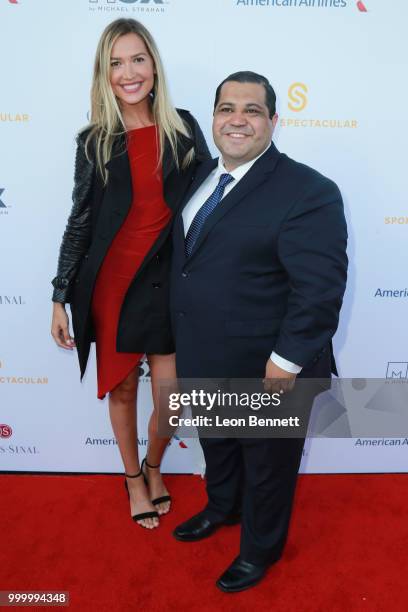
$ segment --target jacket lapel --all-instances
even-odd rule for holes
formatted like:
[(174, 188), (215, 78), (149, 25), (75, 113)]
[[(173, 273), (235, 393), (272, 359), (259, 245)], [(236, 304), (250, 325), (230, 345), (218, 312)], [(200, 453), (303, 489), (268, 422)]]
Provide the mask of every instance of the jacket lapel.
[[(162, 166), (163, 176), (163, 182), (165, 182), (169, 175), (173, 170), (177, 169), (176, 164), (174, 160), (173, 152), (169, 142), (166, 137), (164, 146)], [(188, 136), (182, 134), (178, 134), (177, 146), (177, 150), (178, 158), (181, 164), (183, 159), (190, 149), (194, 147), (194, 141)], [(197, 156), (197, 161), (201, 161), (200, 160)]]
[[(112, 175), (124, 176), (120, 173), (126, 172), (130, 175), (130, 168), (126, 145), (126, 139), (125, 135), (121, 135), (115, 143), (113, 150), (111, 159), (107, 162), (105, 166)], [(176, 169), (173, 153), (169, 141), (166, 137), (165, 139), (162, 164), (163, 184), (172, 171)], [(180, 134), (178, 138), (177, 151), (179, 160), (182, 161), (187, 152), (195, 145), (190, 137)]]
[(203, 226), (191, 253), (190, 258), (192, 258), (199, 249), (212, 229), (234, 206), (268, 179), (269, 175), (274, 171), (280, 155), (273, 142), (270, 147), (254, 164), (239, 182), (237, 186), (230, 191), (222, 200), (211, 214), (207, 218)]
[(163, 184), (169, 175), (176, 167), (170, 144), (166, 138), (163, 154), (162, 166), (163, 180)]
[[(115, 143), (113, 150), (111, 159), (107, 162), (105, 166), (109, 172), (108, 189), (110, 184), (114, 186), (115, 200), (114, 212), (120, 211), (121, 216), (127, 213), (130, 207), (132, 199), (132, 185), (130, 164), (126, 146), (126, 138), (123, 134)], [(166, 188), (166, 182), (172, 172), (177, 169), (172, 150), (167, 138), (166, 137), (164, 147), (162, 165), (163, 187)], [(178, 154), (180, 161), (193, 145), (193, 141), (188, 137), (183, 135), (179, 137), (178, 146)]]
[(104, 166), (109, 172), (108, 182), (106, 186), (100, 216), (103, 221), (104, 233), (114, 235), (128, 213), (132, 200), (132, 186), (130, 166), (124, 136), (114, 146), (112, 157)]
[(199, 188), (209, 175), (216, 167), (218, 163), (218, 159), (212, 159), (206, 161), (199, 165), (197, 169), (193, 180), (188, 190), (187, 191), (180, 210), (180, 214), (184, 208)]
[(184, 231), (182, 215), (182, 211), (205, 180), (218, 164), (217, 159), (212, 159), (204, 161), (197, 169), (195, 175), (179, 209), (175, 223), (175, 230), (178, 235), (182, 236), (184, 241)]

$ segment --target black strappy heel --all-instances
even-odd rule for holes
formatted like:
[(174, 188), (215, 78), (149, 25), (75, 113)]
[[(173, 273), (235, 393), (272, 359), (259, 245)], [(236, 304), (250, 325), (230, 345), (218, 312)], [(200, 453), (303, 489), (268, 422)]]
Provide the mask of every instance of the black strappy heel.
[[(131, 516), (134, 521), (138, 521), (149, 518), (159, 518), (159, 515), (157, 511), (151, 511), (147, 512), (141, 513)], [(146, 482), (145, 476), (143, 472), (143, 462), (141, 468), (138, 473), (134, 475), (130, 475), (125, 472), (125, 480), (124, 482), (126, 491), (127, 491), (128, 498), (130, 501), (130, 496), (127, 482), (126, 478), (137, 478), (142, 476)], [(140, 525), (143, 527), (145, 525)]]
[[(156, 465), (152, 465), (147, 462), (146, 456), (142, 461), (141, 467), (141, 471), (143, 475), (144, 479), (146, 485), (148, 485), (148, 480), (143, 468), (144, 465), (151, 469), (155, 469), (160, 468), (160, 464)], [(151, 500), (152, 504), (156, 506), (157, 505), (161, 503), (167, 502), (171, 502), (172, 500), (171, 496), (169, 495), (165, 495)], [(167, 511), (166, 513), (163, 514), (167, 514)]]

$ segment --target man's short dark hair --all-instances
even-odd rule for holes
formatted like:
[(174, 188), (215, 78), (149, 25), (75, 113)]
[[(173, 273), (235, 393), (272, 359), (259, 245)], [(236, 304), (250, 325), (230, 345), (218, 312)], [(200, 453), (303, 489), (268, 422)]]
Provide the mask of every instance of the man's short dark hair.
[(272, 118), (276, 111), (276, 95), (273, 88), (266, 77), (251, 71), (240, 71), (230, 75), (221, 82), (217, 88), (215, 96), (214, 111), (218, 103), (222, 87), (226, 82), (251, 83), (255, 83), (263, 85), (265, 90), (265, 102), (268, 109), (270, 118)]

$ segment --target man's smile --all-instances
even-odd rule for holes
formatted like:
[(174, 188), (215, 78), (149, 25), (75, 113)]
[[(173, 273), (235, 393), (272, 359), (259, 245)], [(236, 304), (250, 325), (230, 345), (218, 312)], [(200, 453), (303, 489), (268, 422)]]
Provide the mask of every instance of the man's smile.
[(234, 139), (244, 139), (248, 137), (250, 135), (240, 133), (236, 133), (232, 132), (225, 135), (227, 136)]

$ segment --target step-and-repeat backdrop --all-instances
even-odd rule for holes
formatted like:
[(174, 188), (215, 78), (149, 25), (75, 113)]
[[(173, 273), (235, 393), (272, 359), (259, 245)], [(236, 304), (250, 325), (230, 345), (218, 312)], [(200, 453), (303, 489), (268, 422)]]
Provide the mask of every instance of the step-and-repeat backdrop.
[[(51, 280), (55, 273), (59, 244), (71, 205), (75, 132), (87, 123), (92, 65), (98, 38), (106, 24), (119, 17), (139, 18), (155, 35), (163, 57), (175, 106), (190, 109), (200, 123), (215, 156), (211, 135), (212, 102), (217, 84), (232, 71), (248, 69), (267, 75), (278, 93), (279, 124), (274, 138), (279, 149), (336, 180), (343, 194), (349, 227), (350, 276), (335, 347), (342, 377), (403, 378), (408, 377), (407, 308), (407, 235), (408, 229), (406, 143), (408, 139), (406, 104), (408, 97), (406, 39), (407, 3), (402, 0), (113, 0), (0, 0), (2, 79), (0, 102), (0, 470), (121, 472), (118, 449), (110, 428), (107, 401), (96, 400), (95, 359), (93, 353), (84, 382), (80, 384), (76, 355), (57, 349), (50, 336)], [(310, 439), (306, 443), (301, 471), (307, 472), (382, 472), (407, 470), (408, 439)], [(201, 472), (204, 465), (198, 442), (174, 437), (165, 457), (165, 472)], [(152, 405), (148, 364), (142, 364), (138, 409), (140, 450), (145, 453), (147, 421)]]

